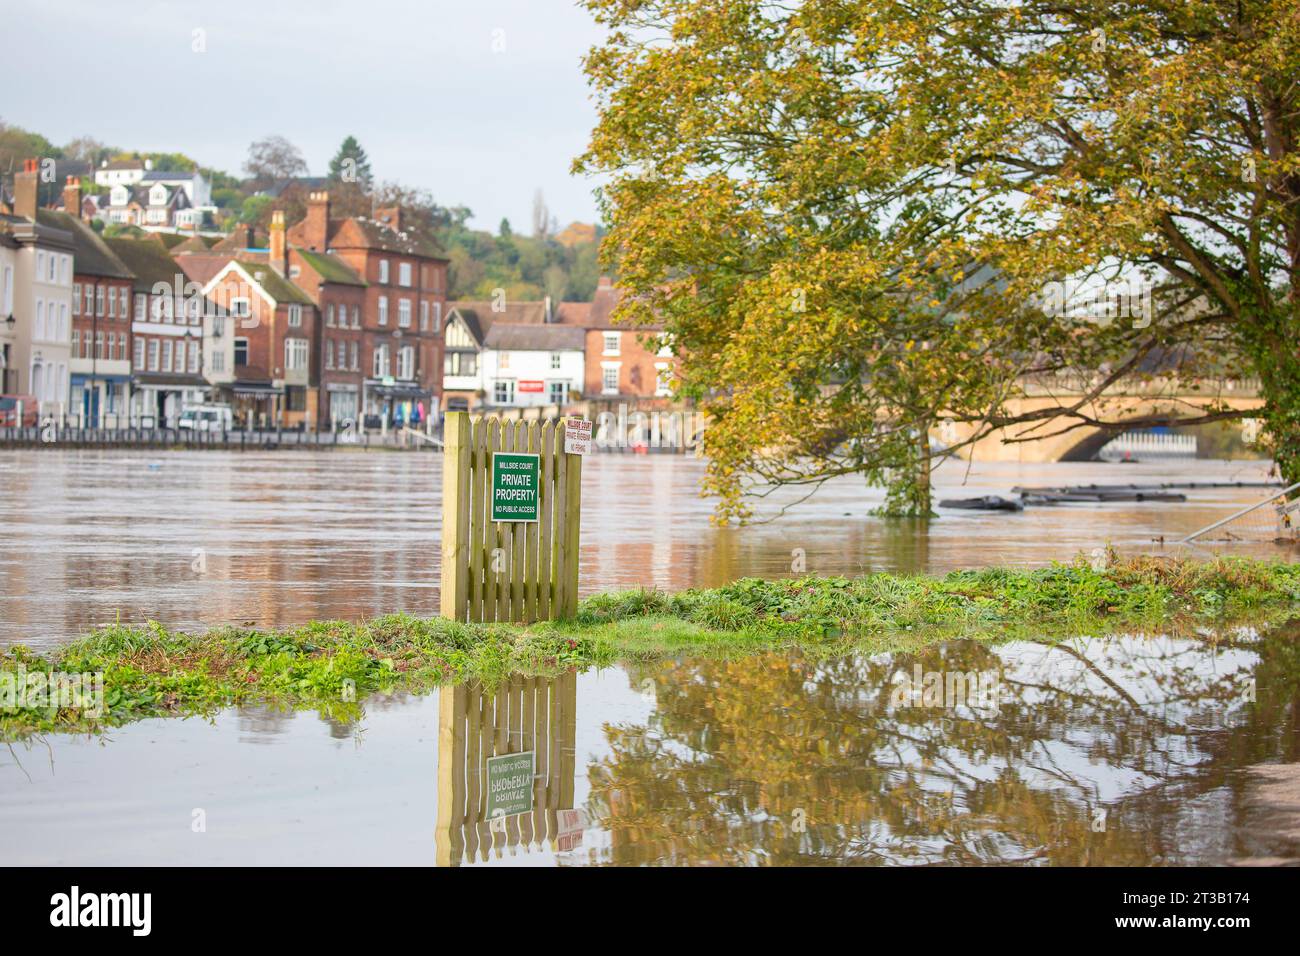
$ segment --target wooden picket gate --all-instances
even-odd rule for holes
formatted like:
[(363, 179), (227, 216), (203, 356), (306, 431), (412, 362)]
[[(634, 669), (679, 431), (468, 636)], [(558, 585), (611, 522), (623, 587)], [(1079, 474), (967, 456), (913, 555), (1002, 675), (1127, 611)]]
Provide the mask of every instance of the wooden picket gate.
[[(490, 859), (493, 850), (499, 859), (503, 850), (564, 849), (564, 813), (573, 809), (576, 765), (576, 675), (571, 671), (554, 678), (513, 676), (488, 693), (480, 684), (441, 688), (438, 758), (438, 819), (435, 834), (437, 866), (456, 866)], [(533, 751), (536, 771), (533, 784), (533, 810), (492, 821), (487, 815), (487, 762), (492, 756)]]
[[(448, 412), (444, 430), (441, 616), (468, 622), (524, 622), (572, 617), (576, 613), (581, 501), (581, 455), (564, 453), (564, 428), (562, 423), (474, 418), (463, 412)], [(538, 520), (533, 522), (495, 522), (491, 520), (491, 467), (495, 451), (539, 454)]]

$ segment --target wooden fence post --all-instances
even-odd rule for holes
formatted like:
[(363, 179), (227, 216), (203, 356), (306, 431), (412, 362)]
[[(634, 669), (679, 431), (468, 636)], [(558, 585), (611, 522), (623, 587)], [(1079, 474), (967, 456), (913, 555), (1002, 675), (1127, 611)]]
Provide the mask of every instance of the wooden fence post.
[[(581, 498), (581, 456), (564, 453), (564, 425), (536, 420), (471, 417), (465, 412), (449, 412), (446, 417), (443, 479), (441, 615), (458, 621), (521, 622), (572, 617), (577, 613)], [(534, 520), (493, 521), (493, 459), (496, 452), (536, 456)], [(526, 472), (511, 470), (503, 474), (506, 481)]]
[(443, 478), (442, 572), (440, 609), (442, 616), (463, 620), (467, 602), (468, 575), (469, 459), (469, 429), (468, 414), (461, 412), (452, 412), (447, 415)]

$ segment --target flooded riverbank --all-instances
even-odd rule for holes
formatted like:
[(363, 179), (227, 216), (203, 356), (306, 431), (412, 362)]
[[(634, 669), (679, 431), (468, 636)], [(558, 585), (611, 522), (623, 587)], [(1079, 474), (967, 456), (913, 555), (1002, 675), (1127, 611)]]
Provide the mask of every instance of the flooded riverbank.
[[(102, 741), (57, 736), (0, 752), (0, 851), (9, 864), (410, 864), (567, 865), (725, 863), (1124, 865), (1241, 864), (1300, 860), (1294, 801), (1300, 673), (1295, 624), (1259, 634), (1246, 627), (1205, 640), (1134, 634), (1054, 644), (949, 642), (910, 653), (818, 659), (776, 652), (728, 660), (672, 660), (545, 679), (518, 679), (489, 694), (477, 687), (446, 688), (423, 697), (371, 698), (358, 724), (258, 709), (225, 712), (214, 721), (148, 721), (115, 731)], [(495, 829), (482, 810), (485, 756), (508, 750), (537, 754), (539, 812), (509, 818)], [(927, 675), (937, 675), (938, 697), (919, 691)], [(966, 679), (967, 696), (954, 700), (952, 675)]]
[[(21, 642), (38, 649), (55, 646), (100, 623), (157, 620), (188, 629), (233, 623), (272, 626), (325, 618), (359, 620), (394, 611), (433, 616), (438, 610), (441, 457), (433, 455), (327, 452), (235, 453), (133, 453), (87, 450), (14, 451), (1, 456), (0, 543), (0, 645)], [(961, 567), (1041, 565), (1112, 544), (1124, 551), (1187, 554), (1168, 542), (1265, 495), (1261, 488), (1192, 490), (1184, 503), (1078, 503), (1018, 513), (947, 512), (932, 522), (884, 521), (870, 515), (883, 496), (854, 479), (837, 480), (797, 506), (802, 490), (783, 491), (763, 503), (761, 518), (793, 505), (780, 519), (741, 528), (710, 528), (711, 502), (696, 494), (704, 462), (683, 456), (595, 455), (584, 467), (581, 593), (645, 586), (671, 590), (722, 584), (743, 576), (791, 576), (799, 559), (808, 573), (856, 575), (872, 570), (941, 572)], [(1264, 463), (1193, 461), (1134, 465), (1087, 463), (1022, 466), (950, 462), (936, 471), (937, 498), (1006, 493), (1012, 486), (1175, 481), (1261, 481), (1267, 476)], [(1266, 545), (1233, 548), (1231, 553), (1284, 557), (1290, 552)]]

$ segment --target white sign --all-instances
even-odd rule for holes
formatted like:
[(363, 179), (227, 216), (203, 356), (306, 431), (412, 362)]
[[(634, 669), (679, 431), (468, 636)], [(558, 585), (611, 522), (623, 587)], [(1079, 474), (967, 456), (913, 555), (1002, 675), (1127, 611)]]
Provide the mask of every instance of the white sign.
[(566, 454), (572, 454), (585, 455), (590, 453), (591, 449), (593, 422), (589, 420), (585, 420), (569, 418), (565, 420), (565, 427), (564, 450)]

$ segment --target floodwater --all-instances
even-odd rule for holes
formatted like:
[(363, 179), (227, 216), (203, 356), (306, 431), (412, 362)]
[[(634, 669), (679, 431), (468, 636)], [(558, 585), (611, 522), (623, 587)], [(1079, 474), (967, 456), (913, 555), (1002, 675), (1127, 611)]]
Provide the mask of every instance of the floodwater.
[[(423, 697), (372, 699), (352, 724), (307, 713), (225, 712), (214, 721), (147, 721), (115, 731), (103, 742), (58, 737), (0, 752), (0, 860), (12, 864), (338, 865), (881, 864), (1166, 865), (1300, 863), (1300, 768), (1295, 721), (1300, 694), (1295, 626), (1262, 633), (1243, 628), (1208, 640), (1132, 635), (1048, 645), (1028, 642), (993, 647), (958, 641), (914, 653), (819, 660), (773, 653), (732, 660), (682, 660), (520, 681), (489, 695), (476, 688), (447, 688)], [(534, 811), (487, 823), (482, 797), (486, 755), (507, 751), (535, 754)], [(937, 696), (910, 692), (932, 674), (942, 675)]]
[[(429, 616), (438, 612), (441, 456), (387, 452), (143, 452), (41, 449), (0, 454), (0, 642), (48, 649), (102, 623), (154, 620), (185, 629), (227, 624), (282, 625), (323, 618), (356, 620), (397, 611)], [(697, 496), (704, 462), (684, 455), (593, 455), (584, 461), (581, 592), (644, 586), (672, 590), (721, 584), (745, 576), (790, 576), (801, 562), (809, 573), (857, 575), (871, 570), (944, 571), (959, 567), (1044, 564), (1113, 544), (1121, 550), (1182, 554), (1172, 541), (1269, 494), (1260, 488), (1193, 489), (1184, 503), (1067, 504), (1015, 514), (951, 511), (928, 523), (872, 518), (883, 495), (850, 477), (831, 482), (806, 502), (801, 489), (785, 490), (762, 502), (758, 523), (742, 528), (710, 527), (711, 501)], [(1007, 493), (1012, 486), (1100, 483), (1261, 481), (1267, 476), (1262, 463), (1198, 461), (1130, 465), (1095, 463), (1031, 465), (948, 463), (936, 472), (936, 499)], [(1288, 554), (1271, 544), (1233, 553)]]
[[(230, 708), (210, 720), (146, 720), (93, 740), (56, 736), (0, 749), (0, 864), (326, 865), (893, 864), (1151, 865), (1300, 863), (1300, 623), (1179, 637), (1156, 633), (998, 646), (956, 641), (908, 653), (816, 659), (790, 652), (724, 660), (685, 658), (511, 682), (490, 692), (472, 686), (366, 699), (351, 715)], [(439, 458), (427, 454), (363, 453), (164, 454), (44, 450), (0, 456), (0, 641), (52, 647), (100, 621), (151, 619), (195, 628), (230, 622), (281, 624), (328, 616), (355, 620), (394, 610), (437, 612)], [(670, 589), (792, 573), (792, 554), (802, 548), (808, 572), (854, 574), (873, 569), (934, 570), (989, 564), (1037, 565), (1113, 543), (1122, 550), (1183, 553), (1166, 543), (1267, 494), (1262, 489), (1203, 489), (1174, 504), (1075, 504), (1011, 514), (954, 512), (926, 525), (871, 518), (880, 496), (849, 480), (833, 483), (777, 521), (738, 529), (708, 528), (709, 502), (694, 495), (703, 463), (679, 456), (594, 456), (584, 464), (583, 591), (647, 585)], [(1181, 465), (947, 466), (938, 473), (939, 497), (1006, 493), (1013, 484), (1262, 480), (1262, 465), (1203, 461)], [(532, 810), (491, 820), (492, 754), (533, 753)], [(768, 515), (798, 495), (765, 504)], [(1249, 553), (1289, 555), (1268, 545)]]

